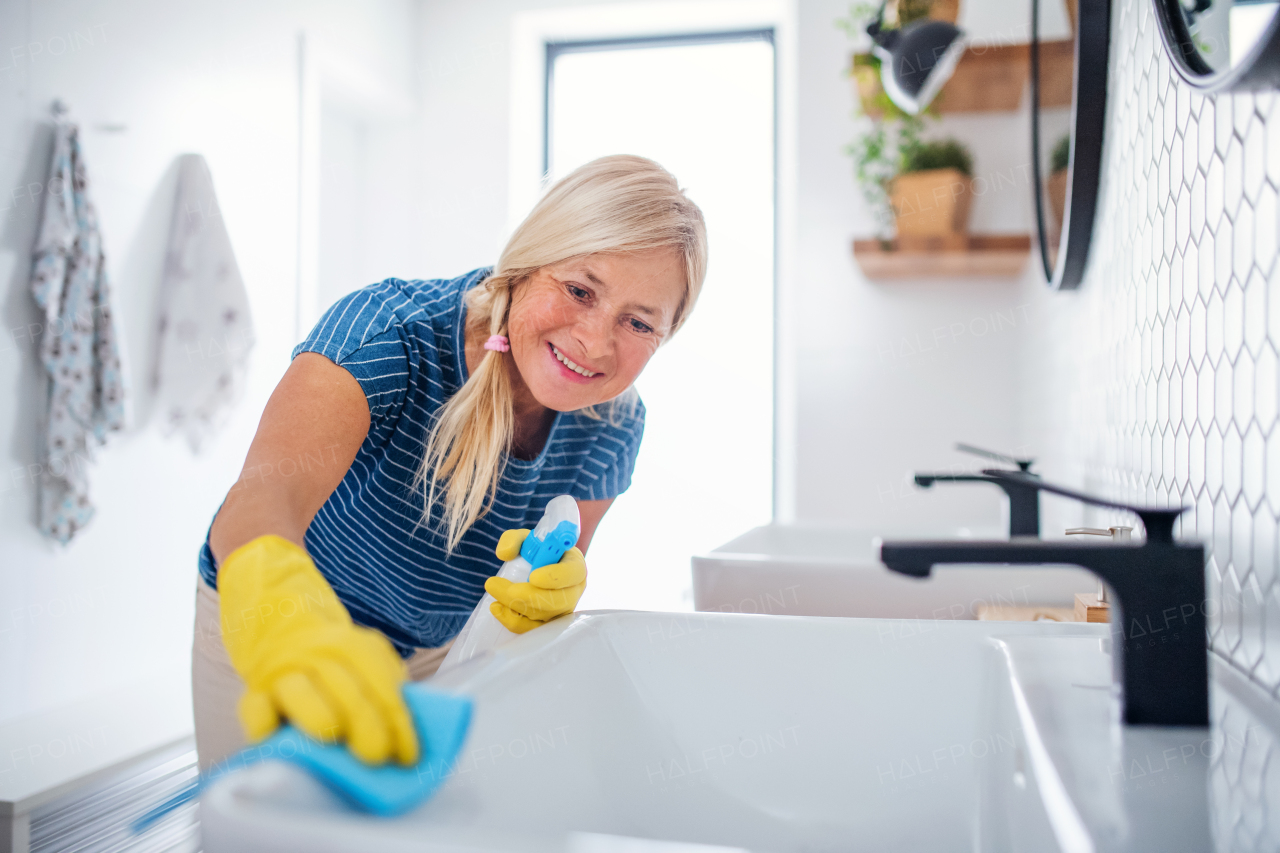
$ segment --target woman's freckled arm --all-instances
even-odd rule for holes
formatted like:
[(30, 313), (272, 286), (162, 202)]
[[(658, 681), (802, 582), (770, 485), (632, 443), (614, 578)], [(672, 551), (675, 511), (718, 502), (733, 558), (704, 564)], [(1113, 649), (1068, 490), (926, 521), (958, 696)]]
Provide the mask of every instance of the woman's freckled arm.
[(356, 379), (346, 370), (319, 354), (304, 352), (294, 358), (266, 406), (241, 473), (214, 520), (209, 535), (210, 548), (217, 563), (241, 545), (265, 534), (276, 534), (301, 546), (309, 523), (345, 475), (370, 428), (370, 413), (366, 396)]

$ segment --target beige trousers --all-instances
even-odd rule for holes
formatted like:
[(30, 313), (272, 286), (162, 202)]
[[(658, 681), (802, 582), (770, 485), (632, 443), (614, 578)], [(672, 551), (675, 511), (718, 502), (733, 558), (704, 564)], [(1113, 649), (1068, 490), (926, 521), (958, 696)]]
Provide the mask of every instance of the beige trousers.
[[(247, 744), (236, 713), (237, 702), (245, 689), (244, 682), (232, 666), (221, 636), (218, 593), (200, 577), (197, 582), (196, 609), (192, 657), (192, 685), (195, 731), (199, 768), (204, 771), (217, 762), (237, 752)], [(420, 681), (432, 676), (439, 667), (452, 642), (437, 648), (420, 648), (405, 662), (411, 680)]]

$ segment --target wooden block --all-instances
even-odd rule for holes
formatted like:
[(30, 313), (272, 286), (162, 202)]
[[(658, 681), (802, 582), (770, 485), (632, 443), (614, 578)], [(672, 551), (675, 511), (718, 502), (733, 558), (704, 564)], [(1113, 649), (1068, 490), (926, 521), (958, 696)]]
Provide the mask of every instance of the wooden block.
[(975, 617), (981, 621), (1042, 621), (1065, 622), (1074, 621), (1072, 607), (1040, 606), (1001, 606), (982, 604), (975, 607)]
[(1109, 603), (1099, 601), (1097, 593), (1088, 593), (1075, 595), (1074, 621), (1094, 623), (1109, 623)]

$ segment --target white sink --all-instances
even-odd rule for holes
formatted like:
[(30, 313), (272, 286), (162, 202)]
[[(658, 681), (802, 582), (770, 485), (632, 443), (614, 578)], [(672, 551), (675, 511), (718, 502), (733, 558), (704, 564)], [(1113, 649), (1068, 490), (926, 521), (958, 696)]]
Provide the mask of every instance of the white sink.
[(781, 525), (759, 526), (711, 552), (691, 558), (695, 610), (706, 611), (909, 619), (975, 619), (975, 609), (982, 604), (999, 605), (1072, 607), (1075, 594), (1096, 591), (1096, 577), (1076, 567), (938, 567), (930, 579), (916, 579), (893, 573), (879, 562), (875, 538), (1005, 538), (1000, 530), (891, 531)]
[(223, 778), (202, 799), (204, 844), (208, 851), (693, 850), (692, 844), (764, 851), (948, 851), (1208, 849), (1136, 843), (1134, 826), (1155, 843), (1206, 833), (1204, 759), (1166, 768), (1179, 782), (1154, 792), (1127, 792), (1135, 777), (1116, 756), (1147, 760), (1209, 736), (1201, 729), (1119, 735), (1111, 723), (1105, 625), (798, 618), (728, 614), (671, 614), (602, 611), (578, 615), (521, 637), (433, 682), (476, 698), (475, 721), (457, 771), (430, 802), (401, 819), (382, 820), (355, 814), (290, 764), (262, 764)]

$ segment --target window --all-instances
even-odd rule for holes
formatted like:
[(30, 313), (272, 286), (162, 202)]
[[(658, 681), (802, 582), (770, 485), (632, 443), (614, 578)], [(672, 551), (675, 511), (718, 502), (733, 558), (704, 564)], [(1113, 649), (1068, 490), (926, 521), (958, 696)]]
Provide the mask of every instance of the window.
[(775, 179), (774, 50), (770, 30), (680, 37), (548, 44), (545, 164), (552, 180), (597, 157), (617, 153), (637, 154), (656, 160), (671, 171), (706, 215), (710, 247), (709, 271), (697, 308), (684, 328), (655, 356), (636, 385), (648, 409), (645, 435), (631, 489), (616, 502), (591, 545), (592, 578), (581, 607), (674, 610), (692, 609), (689, 556), (712, 548), (772, 518), (774, 377), (774, 205)]

